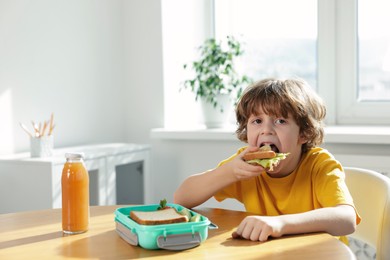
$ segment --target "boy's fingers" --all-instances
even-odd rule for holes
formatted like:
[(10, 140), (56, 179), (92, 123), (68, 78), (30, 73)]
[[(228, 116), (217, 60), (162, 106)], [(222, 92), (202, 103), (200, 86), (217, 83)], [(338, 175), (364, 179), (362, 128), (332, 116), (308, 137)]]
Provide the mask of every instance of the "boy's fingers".
[(232, 233), (232, 238), (234, 239), (238, 239), (242, 237), (235, 231)]

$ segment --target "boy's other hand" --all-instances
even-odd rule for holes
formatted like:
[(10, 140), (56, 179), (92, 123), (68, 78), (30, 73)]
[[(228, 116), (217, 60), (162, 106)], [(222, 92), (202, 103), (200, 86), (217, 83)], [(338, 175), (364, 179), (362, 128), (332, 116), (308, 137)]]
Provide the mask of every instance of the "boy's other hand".
[(279, 216), (270, 217), (256, 216), (248, 216), (241, 222), (236, 231), (232, 233), (232, 238), (242, 238), (254, 241), (260, 241), (262, 242), (267, 241), (269, 236), (275, 237), (279, 237), (283, 235), (282, 230), (284, 224), (282, 220)]

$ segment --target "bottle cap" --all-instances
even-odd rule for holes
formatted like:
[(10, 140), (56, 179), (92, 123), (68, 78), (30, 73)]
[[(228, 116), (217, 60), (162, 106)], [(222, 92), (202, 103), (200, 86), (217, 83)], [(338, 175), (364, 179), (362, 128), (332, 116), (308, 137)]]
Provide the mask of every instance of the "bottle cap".
[(84, 157), (84, 153), (78, 152), (68, 152), (70, 153), (65, 153), (65, 157), (68, 159), (83, 159)]

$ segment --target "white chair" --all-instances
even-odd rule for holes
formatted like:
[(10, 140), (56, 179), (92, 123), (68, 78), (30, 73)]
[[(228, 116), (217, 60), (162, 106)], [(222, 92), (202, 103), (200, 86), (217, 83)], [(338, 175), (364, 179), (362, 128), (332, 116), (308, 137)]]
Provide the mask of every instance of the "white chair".
[(361, 223), (357, 226), (357, 230), (350, 236), (368, 244), (376, 249), (376, 259), (381, 260), (390, 259), (390, 178), (371, 170), (349, 167), (345, 167), (346, 183), (351, 194), (354, 200), (355, 205), (362, 219)]

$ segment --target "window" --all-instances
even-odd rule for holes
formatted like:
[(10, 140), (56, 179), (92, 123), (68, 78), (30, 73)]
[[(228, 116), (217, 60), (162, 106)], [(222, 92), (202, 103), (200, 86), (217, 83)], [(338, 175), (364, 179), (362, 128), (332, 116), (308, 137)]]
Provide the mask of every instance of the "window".
[(390, 24), (390, 1), (386, 0), (379, 0), (375, 1), (369, 0), (359, 0), (358, 5), (358, 40), (359, 72), (358, 99), (362, 101), (390, 101), (390, 30), (386, 30), (384, 26)]
[(227, 35), (233, 35), (243, 38), (246, 43), (246, 53), (240, 69), (256, 79), (272, 76), (298, 76), (307, 80), (319, 93), (324, 99), (328, 107), (328, 124), (375, 124), (390, 123), (390, 119), (386, 114), (390, 107), (390, 31), (385, 29), (390, 22), (390, 2), (386, 0), (356, 0), (352, 1), (338, 0), (299, 0), (294, 1), (284, 0), (269, 1), (265, 0), (215, 0), (215, 34), (217, 38)]
[(207, 38), (214, 37), (220, 38), (232, 34), (243, 40), (246, 56), (241, 59), (241, 70), (256, 79), (272, 76), (298, 76), (306, 79), (325, 101), (327, 106), (327, 125), (390, 125), (390, 118), (387, 113), (390, 109), (390, 73), (389, 69), (390, 59), (390, 30), (386, 29), (390, 21), (390, 0), (276, 0), (272, 1), (262, 0), (172, 0), (162, 2), (163, 47), (165, 107), (165, 128), (195, 128), (198, 123), (197, 105), (191, 93), (179, 91), (180, 84), (186, 77), (183, 66), (197, 56), (196, 48)]
[(216, 38), (223, 38), (227, 35), (232, 35), (244, 42), (244, 47), (245, 53), (240, 63), (240, 71), (244, 72), (254, 79), (262, 79), (268, 77), (280, 77), (298, 76), (306, 79), (312, 87), (316, 88), (317, 68), (316, 46), (317, 36), (317, 5), (316, 1), (310, 0), (276, 0), (272, 1), (266, 0), (215, 0), (215, 32)]
[[(334, 1), (334, 12), (330, 7), (327, 14), (334, 13), (336, 28), (334, 35), (336, 41), (335, 46), (335, 85), (336, 89), (333, 96), (335, 112), (335, 124), (373, 125), (390, 124), (390, 117), (387, 115), (390, 110), (390, 100), (388, 95), (390, 87), (389, 80), (390, 72), (383, 70), (383, 64), (386, 63), (385, 55), (386, 49), (389, 44), (389, 30), (386, 29), (389, 19), (386, 13), (390, 13), (390, 5), (388, 1), (384, 0), (362, 0), (346, 1)], [(323, 71), (322, 73), (326, 73), (329, 71)], [(330, 101), (330, 95), (327, 100)]]

